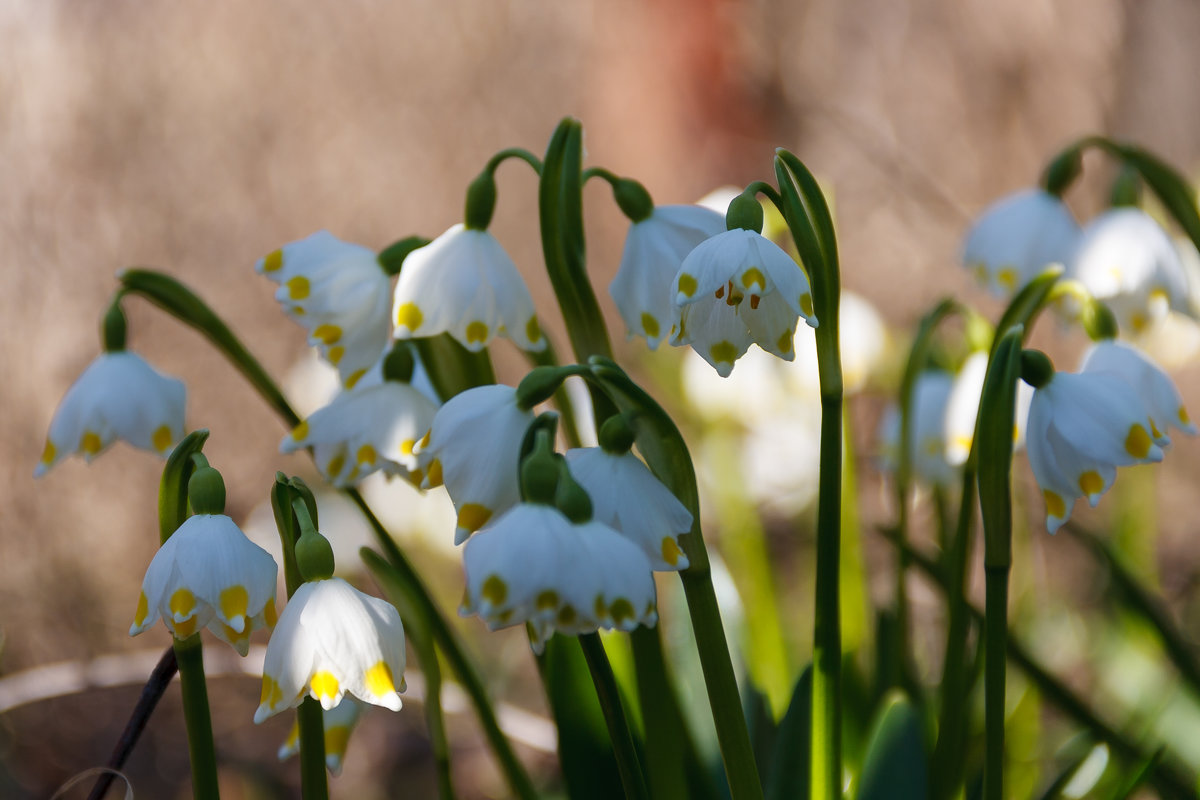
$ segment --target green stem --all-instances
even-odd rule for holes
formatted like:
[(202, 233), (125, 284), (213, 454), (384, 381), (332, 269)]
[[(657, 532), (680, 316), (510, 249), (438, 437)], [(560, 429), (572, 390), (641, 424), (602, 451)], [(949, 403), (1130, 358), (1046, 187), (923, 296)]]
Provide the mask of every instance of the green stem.
[(199, 800), (208, 800), (219, 797), (216, 757), (203, 662), (203, 652), (199, 634), (194, 634), (184, 640), (176, 640), (174, 646), (180, 679), (182, 700), (187, 734), (193, 786), (193, 796)]
[(599, 635), (593, 632), (578, 637), (586, 661), (593, 680), (608, 729), (626, 797), (632, 800), (648, 800), (649, 796), (646, 789), (633, 738), (622, 704), (616, 681)]
[(986, 590), (984, 618), (985, 656), (985, 737), (984, 800), (1004, 800), (1004, 752), (1008, 581), (1010, 569), (1008, 565), (989, 565), (985, 571)]
[[(297, 709), (297, 717), (299, 732), (302, 797), (306, 800), (327, 800), (329, 793), (325, 759), (326, 759), (323, 712), (320, 703), (311, 697), (306, 697)], [(352, 702), (348, 696), (342, 702)]]
[(496, 153), (487, 163), (486, 170), (489, 173), (493, 173), (503, 161), (514, 158), (525, 162), (531, 166), (534, 171), (540, 175), (542, 171), (542, 162), (531, 152), (523, 148), (518, 148), (517, 147), (504, 149)]

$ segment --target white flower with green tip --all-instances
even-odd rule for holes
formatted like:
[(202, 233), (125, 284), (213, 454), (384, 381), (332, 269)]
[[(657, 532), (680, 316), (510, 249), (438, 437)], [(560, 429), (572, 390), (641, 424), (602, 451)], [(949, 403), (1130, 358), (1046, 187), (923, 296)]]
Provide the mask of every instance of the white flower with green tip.
[(1010, 296), (1051, 265), (1068, 265), (1080, 234), (1079, 225), (1061, 199), (1040, 189), (1027, 189), (1002, 198), (984, 210), (967, 232), (962, 253), (962, 262), (991, 293), (1000, 297)]
[(308, 332), (309, 344), (318, 348), (323, 357), (336, 366), (344, 386), (352, 387), (378, 359), (388, 342), (391, 278), (380, 264), (375, 253), (366, 247), (342, 241), (327, 231), (321, 231), (286, 245), (256, 262), (256, 270), (280, 285), (275, 297), (285, 312)]
[(161, 617), (176, 639), (186, 639), (204, 627), (245, 656), (248, 651), (250, 635), (254, 630), (274, 625), (277, 565), (268, 552), (251, 542), (231, 518), (222, 514), (197, 514), (188, 518), (158, 550), (147, 569), (130, 633), (135, 636), (150, 627)]
[(478, 352), (488, 345), (496, 335), (505, 335), (524, 350), (542, 351), (547, 344), (536, 316), (532, 298), (514, 263), (494, 236), (485, 230), (470, 229), (458, 223), (427, 245), (411, 252), (405, 260), (394, 294), (393, 317), (396, 338), (404, 339), (448, 333), (470, 351)]
[(307, 695), (317, 699), (326, 711), (336, 708), (347, 693), (363, 701), (398, 711), (402, 704), (398, 692), (404, 690), (405, 648), (403, 627), (398, 612), (390, 603), (362, 593), (340, 578), (308, 581), (298, 588), (283, 611), (268, 644), (264, 662), (262, 696), (253, 721), (259, 723), (278, 712), (298, 705)]
[(158, 372), (139, 356), (127, 351), (104, 352), (92, 362), (65, 394), (52, 419), (41, 458), (34, 472), (35, 477), (41, 476), (68, 454), (79, 453), (88, 463), (118, 438), (138, 447), (166, 457), (183, 436), (186, 399), (186, 389), (181, 381)]

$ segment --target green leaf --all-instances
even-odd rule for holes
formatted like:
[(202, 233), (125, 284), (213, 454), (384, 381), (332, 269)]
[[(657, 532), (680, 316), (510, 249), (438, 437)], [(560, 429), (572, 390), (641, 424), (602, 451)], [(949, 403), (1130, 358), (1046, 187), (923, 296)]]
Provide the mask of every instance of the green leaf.
[(165, 542), (183, 522), (188, 517), (188, 483), (194, 468), (192, 455), (200, 453), (209, 435), (209, 430), (201, 429), (188, 434), (175, 448), (169, 456), (161, 477), (158, 504), (160, 535), (160, 541)]
[(765, 793), (766, 800), (808, 800), (810, 789), (810, 779), (812, 696), (812, 668), (810, 664), (803, 672), (795, 685), (789, 705), (779, 725), (766, 778)]
[(902, 695), (896, 694), (888, 700), (871, 737), (860, 780), (859, 800), (927, 800), (929, 789), (929, 770), (922, 723), (919, 715), (911, 703)]
[(444, 333), (436, 336), (419, 338), (411, 340), (432, 385), (443, 402), (468, 389), (497, 382), (487, 348), (473, 354), (449, 335)]

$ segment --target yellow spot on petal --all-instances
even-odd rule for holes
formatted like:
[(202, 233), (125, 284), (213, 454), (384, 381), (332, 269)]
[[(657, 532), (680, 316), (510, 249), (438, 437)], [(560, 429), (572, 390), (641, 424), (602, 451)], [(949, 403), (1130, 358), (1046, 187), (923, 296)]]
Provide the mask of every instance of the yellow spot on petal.
[(297, 721), (292, 726), (287, 737), (282, 745), (283, 749), (294, 750), (298, 748), (299, 738), (299, 726)]
[(1093, 470), (1083, 472), (1080, 476), (1078, 483), (1080, 488), (1084, 495), (1091, 496), (1100, 493), (1104, 487), (1104, 482), (1099, 473)]
[(327, 466), (326, 471), (327, 475), (332, 476), (339, 475), (345, 465), (345, 456), (339, 453), (330, 460)]
[(96, 455), (102, 448), (102, 442), (100, 437), (97, 433), (90, 431), (85, 431), (81, 438), (79, 447), (82, 452), (90, 456)]
[(152, 433), (152, 445), (160, 452), (166, 451), (172, 445), (174, 438), (170, 427), (166, 425), (161, 425)]
[(741, 281), (743, 288), (748, 289), (753, 285), (757, 285), (761, 289), (765, 289), (766, 285), (766, 280), (761, 271), (756, 267), (751, 267), (743, 272), (741, 276)]
[(1128, 453), (1135, 458), (1140, 459), (1146, 458), (1150, 450), (1152, 443), (1151, 439), (1145, 428), (1139, 424), (1135, 424), (1130, 427), (1129, 432), (1125, 441), (1125, 448)]
[(383, 697), (396, 692), (392, 671), (387, 663), (381, 660), (367, 670), (364, 676), (364, 681), (368, 690), (378, 697)]
[(484, 322), (476, 320), (467, 325), (465, 331), (465, 337), (468, 344), (473, 343), (485, 343), (488, 337), (489, 329)]
[(325, 749), (327, 757), (332, 756), (339, 758), (344, 757), (348, 746), (348, 740), (351, 732), (349, 727), (344, 725), (326, 727), (324, 734)]
[(140, 627), (143, 625), (148, 615), (148, 600), (144, 592), (140, 592), (135, 611), (134, 625)]
[(1185, 407), (1180, 406), (1177, 414), (1179, 420), (1181, 424), (1185, 426), (1190, 425), (1190, 418), (1187, 411)]
[(406, 439), (401, 441), (400, 446), (401, 453), (406, 456), (410, 456), (413, 454), (415, 447), (415, 442), (411, 439)]
[(630, 601), (624, 598), (617, 598), (610, 607), (611, 616), (616, 623), (620, 624), (623, 620), (635, 618), (635, 611)]
[(806, 293), (799, 298), (799, 304), (802, 312), (805, 317), (812, 317), (814, 314), (814, 309), (813, 300), (811, 294)]
[(431, 488), (443, 485), (443, 469), (439, 459), (434, 458), (429, 465), (426, 474), (426, 478)]
[(174, 622), (174, 634), (177, 639), (186, 639), (195, 633), (196, 627), (196, 619), (194, 616), (182, 621)]
[(1130, 318), (1131, 327), (1137, 332), (1144, 330), (1148, 323), (1147, 317), (1144, 313), (1138, 312), (1134, 312)]
[(264, 258), (263, 269), (264, 273), (270, 273), (275, 272), (282, 268), (284, 258), (281, 248), (270, 253)]
[(525, 333), (527, 338), (531, 343), (535, 343), (541, 340), (542, 334), (537, 317), (535, 315), (530, 317), (525, 327)]
[(302, 300), (308, 297), (311, 289), (309, 280), (303, 276), (294, 276), (286, 281), (285, 285), (288, 291), (289, 297), (293, 300)]
[(369, 444), (365, 444), (358, 449), (356, 456), (356, 460), (359, 464), (363, 464), (373, 466), (377, 459), (377, 454), (374, 448)]
[(403, 304), (396, 309), (395, 316), (395, 324), (399, 327), (407, 328), (411, 332), (415, 333), (423, 321), (423, 314), (418, 306), (415, 303), (409, 302)]
[(678, 286), (678, 291), (686, 297), (691, 297), (696, 291), (698, 287), (697, 281), (695, 277), (686, 273), (681, 273), (678, 278), (677, 282)]
[(573, 606), (568, 604), (560, 608), (557, 615), (557, 623), (564, 626), (573, 624), (577, 618), (577, 613)]
[(345, 354), (345, 348), (341, 345), (334, 345), (328, 349), (326, 356), (330, 363), (336, 366), (341, 361)]
[(181, 587), (172, 594), (169, 600), (169, 607), (172, 613), (177, 616), (184, 616), (192, 614), (195, 608), (195, 598), (192, 592), (186, 587)]
[(275, 603), (275, 598), (270, 598), (263, 610), (264, 620), (266, 624), (269, 628), (273, 628), (277, 622), (278, 616)]
[(497, 574), (493, 574), (486, 579), (482, 587), (481, 592), (482, 597), (494, 606), (500, 606), (506, 601), (508, 588), (506, 584), (502, 578)]
[(777, 350), (785, 354), (791, 352), (793, 345), (793, 336), (791, 331), (785, 330), (780, 336), (776, 343)]
[(298, 424), (293, 430), (291, 434), (292, 438), (297, 441), (305, 439), (309, 434), (309, 422), (306, 420)]
[(551, 610), (557, 607), (560, 603), (560, 599), (557, 593), (553, 590), (547, 590), (538, 594), (535, 601), (536, 608), (541, 611)]
[(608, 616), (609, 611), (602, 595), (597, 595), (594, 604), (594, 612), (597, 619), (602, 619)]
[(322, 701), (336, 699), (339, 689), (339, 683), (337, 679), (331, 672), (322, 670), (314, 673), (310, 681), (310, 688), (313, 696)]
[(649, 337), (656, 338), (659, 336), (661, 328), (659, 323), (655, 317), (648, 312), (642, 312), (640, 319), (644, 333)]
[(264, 674), (260, 699), (260, 704), (266, 704), (269, 708), (273, 709), (283, 700), (282, 689), (277, 681), (270, 676)]
[(343, 386), (347, 389), (352, 389), (357, 383), (366, 373), (367, 369), (363, 368), (353, 372), (346, 379)]
[(52, 463), (55, 459), (57, 454), (57, 450), (54, 444), (47, 438), (41, 458), (41, 463), (48, 465)]
[(246, 616), (248, 607), (248, 592), (246, 588), (240, 585), (235, 585), (225, 589), (220, 593), (219, 602), (222, 614), (227, 619)]
[(665, 562), (672, 566), (677, 565), (679, 558), (682, 553), (674, 537), (667, 536), (662, 539), (661, 548), (662, 557)]
[(710, 352), (713, 361), (719, 363), (726, 363), (733, 364), (737, 356), (737, 351), (734, 345), (727, 341), (721, 341), (712, 345)]
[(1151, 418), (1149, 419), (1150, 425), (1150, 431), (1153, 438), (1158, 439), (1162, 438), (1163, 436), (1162, 432), (1158, 428), (1154, 420)]
[(472, 532), (479, 530), (490, 518), (493, 512), (488, 508), (480, 504), (468, 503), (463, 505), (459, 511), (457, 518), (457, 525)]
[(996, 277), (997, 283), (1002, 287), (1009, 291), (1013, 291), (1016, 287), (1017, 281), (1017, 270), (1011, 266), (1005, 266), (998, 271)]
[(1050, 490), (1043, 490), (1043, 495), (1048, 515), (1055, 518), (1060, 519), (1065, 518), (1066, 512), (1065, 502), (1060, 495)]
[[(956, 434), (954, 438), (954, 444), (964, 452), (969, 452), (973, 442), (973, 435)], [(1016, 436), (1016, 427), (1014, 424), (1014, 441)]]
[(342, 330), (339, 326), (330, 324), (322, 324), (312, 331), (312, 337), (323, 341), (326, 345), (330, 345), (334, 344), (340, 340), (343, 334)]

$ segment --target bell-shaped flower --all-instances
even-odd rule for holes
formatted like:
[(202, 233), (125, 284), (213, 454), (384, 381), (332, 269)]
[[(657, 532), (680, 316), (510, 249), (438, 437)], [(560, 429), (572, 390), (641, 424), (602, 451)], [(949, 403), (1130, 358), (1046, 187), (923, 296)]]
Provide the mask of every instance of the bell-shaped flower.
[(255, 629), (274, 625), (277, 565), (269, 553), (249, 540), (231, 518), (222, 514), (197, 514), (188, 518), (161, 546), (147, 569), (130, 633), (136, 635), (149, 628), (161, 617), (176, 639), (186, 639), (204, 626), (243, 655), (248, 652), (250, 635)]
[(521, 443), (534, 416), (531, 410), (520, 407), (516, 401), (516, 389), (503, 385), (490, 385), (473, 388), (457, 395), (440, 408), (435, 416), (427, 439), (421, 442), (418, 452), (418, 462), (423, 475), (422, 489), (444, 484), (455, 506), (457, 517), (455, 542), (460, 543), (496, 516), (520, 502), (518, 466)]
[(327, 712), (336, 707), (348, 692), (358, 699), (396, 711), (402, 707), (398, 691), (404, 691), (405, 648), (404, 633), (399, 613), (390, 603), (362, 593), (340, 578), (306, 582), (298, 588), (280, 616), (265, 654), (261, 701), (253, 719), (257, 724), (279, 711), (299, 705), (305, 696), (316, 698)]
[(1119, 207), (1096, 216), (1084, 229), (1070, 264), (1070, 276), (1080, 281), (1094, 297), (1108, 305), (1114, 313), (1122, 330), (1127, 333), (1140, 333), (1153, 323), (1162, 320), (1170, 310), (1191, 314), (1187, 274), (1178, 251), (1169, 236), (1153, 218), (1137, 208)]
[(186, 398), (185, 385), (177, 379), (163, 375), (134, 353), (123, 351), (104, 352), (84, 371), (63, 397), (50, 424), (43, 453), (34, 473), (39, 478), (68, 453), (79, 453), (89, 462), (118, 438), (140, 448), (166, 456), (183, 436)]
[(658, 480), (642, 461), (630, 452), (612, 453), (601, 447), (569, 449), (565, 456), (572, 475), (592, 499), (594, 518), (634, 541), (646, 554), (653, 570), (669, 571), (685, 569), (689, 562), (679, 545), (678, 537), (689, 532), (693, 521), (692, 515), (667, 487)]
[(625, 243), (621, 263), (609, 291), (625, 323), (629, 337), (643, 336), (652, 350), (657, 348), (671, 320), (671, 289), (674, 278), (686, 256), (701, 242), (726, 230), (724, 215), (698, 205), (656, 206), (650, 216), (631, 225)]
[(539, 652), (554, 631), (572, 635), (614, 628), (629, 631), (642, 624), (652, 626), (657, 620), (655, 586), (650, 563), (642, 549), (630, 539), (597, 521), (574, 524), (560, 510), (548, 505), (520, 503), (470, 539), (464, 550), (466, 592), (460, 614), (477, 614), (492, 630), (529, 622), (534, 648)]
[[(926, 370), (919, 375), (912, 390), (909, 418), (910, 442), (910, 461), (912, 473), (916, 478), (930, 485), (949, 487), (957, 476), (957, 469), (947, 460), (946, 421), (946, 411), (954, 381), (948, 373), (940, 370)], [(900, 409), (894, 406), (885, 413), (880, 426), (881, 455), (884, 469), (893, 473), (898, 465), (901, 444)]]
[(479, 352), (497, 335), (505, 335), (524, 350), (542, 351), (547, 343), (536, 316), (532, 298), (513, 261), (491, 233), (457, 224), (429, 244), (410, 253), (406, 259), (395, 289), (393, 312), (395, 338), (403, 339), (448, 333), (470, 351)]
[[(341, 702), (335, 707), (329, 710), (323, 710), (325, 757), (327, 768), (332, 775), (338, 776), (341, 772), (351, 733), (357, 725), (365, 706), (351, 696), (344, 696)], [(285, 741), (278, 751), (277, 756), (281, 762), (300, 753), (300, 734), (298, 720), (293, 724)]]
[(424, 393), (405, 381), (383, 379), (376, 369), (351, 389), (343, 390), (327, 405), (312, 414), (283, 439), (279, 449), (285, 453), (312, 446), (317, 468), (332, 485), (342, 488), (354, 485), (373, 472), (380, 471), (389, 476), (399, 476), (417, 482), (419, 475), (416, 445), (429, 429), (438, 407)]
[(675, 345), (689, 344), (724, 377), (732, 371), (735, 361), (745, 353), (751, 343), (785, 360), (793, 360), (796, 324), (801, 315), (812, 328), (817, 326), (808, 280), (800, 266), (784, 251), (758, 233), (738, 227), (703, 241), (684, 260), (672, 284), (671, 295), (672, 314), (671, 343)]
[(968, 230), (962, 250), (962, 263), (973, 272), (977, 280), (997, 296), (1006, 297), (1011, 295), (1050, 265), (1067, 265), (1079, 238), (1079, 225), (1061, 199), (1040, 189), (1027, 189), (1004, 197), (987, 208)]
[(1197, 434), (1197, 428), (1190, 418), (1178, 390), (1169, 376), (1145, 354), (1133, 346), (1116, 340), (1104, 340), (1093, 345), (1085, 356), (1080, 368), (1081, 373), (1108, 373), (1123, 378), (1134, 390), (1149, 414), (1151, 435), (1159, 446), (1169, 444), (1168, 429), (1175, 428), (1192, 435)]
[(331, 363), (335, 365), (345, 386), (352, 387), (380, 356), (389, 339), (388, 320), (390, 293), (390, 277), (380, 264), (375, 253), (367, 248), (342, 241), (327, 231), (320, 231), (272, 252), (256, 264), (256, 270), (280, 285), (276, 297), (284, 311), (308, 332), (309, 341)]
[(1154, 424), (1136, 389), (1122, 375), (1095, 370), (1078, 373), (1057, 372), (1042, 386), (1035, 389), (1029, 412), (1026, 448), (1029, 461), (1045, 502), (1048, 529), (1052, 534), (1068, 519), (1076, 499), (1086, 496), (1093, 507), (1115, 480), (1117, 466), (1156, 462), (1162, 459), (1164, 453), (1153, 437)]

